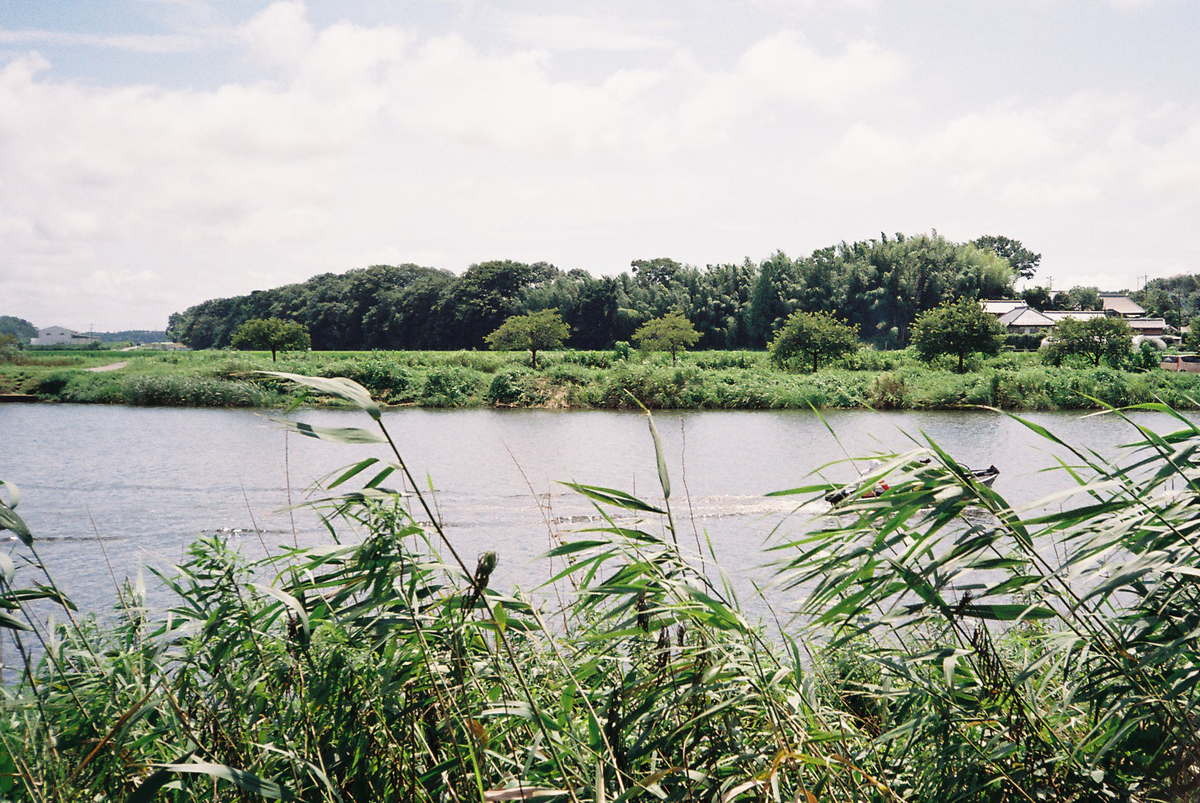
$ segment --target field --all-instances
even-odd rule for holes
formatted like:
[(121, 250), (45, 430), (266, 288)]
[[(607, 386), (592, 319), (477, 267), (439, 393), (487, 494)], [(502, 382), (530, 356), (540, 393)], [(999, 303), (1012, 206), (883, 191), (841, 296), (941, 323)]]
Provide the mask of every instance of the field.
[[(0, 364), (0, 394), (29, 394), (48, 401), (159, 406), (279, 406), (297, 399), (297, 390), (258, 372), (273, 370), (320, 376), (345, 376), (360, 383), (385, 404), (442, 407), (632, 408), (640, 402), (650, 408), (711, 409), (806, 409), (811, 408), (948, 409), (985, 405), (1014, 410), (1088, 409), (1099, 406), (1161, 401), (1177, 409), (1195, 408), (1200, 397), (1200, 376), (1043, 364), (1036, 354), (1009, 352), (994, 358), (976, 358), (961, 375), (948, 362), (925, 365), (907, 351), (880, 352), (864, 349), (814, 373), (791, 373), (775, 368), (764, 351), (714, 351), (683, 354), (674, 366), (667, 355), (601, 351), (564, 351), (541, 354), (537, 371), (530, 368), (527, 352), (316, 352), (280, 354), (277, 363), (267, 353), (222, 351), (172, 353), (99, 351), (27, 352)], [(127, 362), (125, 367), (100, 372), (94, 369)]]

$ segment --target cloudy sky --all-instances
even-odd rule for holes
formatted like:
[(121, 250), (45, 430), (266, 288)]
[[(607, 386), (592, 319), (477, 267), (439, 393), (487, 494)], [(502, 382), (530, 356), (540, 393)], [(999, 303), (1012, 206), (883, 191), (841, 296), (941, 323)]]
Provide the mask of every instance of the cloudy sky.
[(1043, 254), (1040, 283), (1134, 289), (1145, 279), (1200, 270), (1200, 6), (1193, 0), (661, 0), (595, 0), (586, 4), (521, 0), (107, 0), (0, 0), (0, 313), (78, 329), (163, 328), (170, 313), (202, 301), (374, 264), (410, 262), (460, 271), (475, 262), (506, 257), (610, 274), (628, 269), (631, 259), (667, 256), (696, 265), (763, 258), (780, 249), (795, 257), (840, 241), (935, 230), (958, 241), (1003, 233)]

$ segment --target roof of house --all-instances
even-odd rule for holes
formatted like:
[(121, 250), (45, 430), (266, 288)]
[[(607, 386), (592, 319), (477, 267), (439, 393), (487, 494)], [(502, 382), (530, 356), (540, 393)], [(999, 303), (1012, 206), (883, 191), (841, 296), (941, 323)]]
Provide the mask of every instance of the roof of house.
[(1001, 315), (1005, 314), (1017, 308), (1027, 306), (1024, 301), (1009, 299), (985, 299), (981, 301), (985, 311), (992, 314)]
[(1151, 329), (1157, 329), (1161, 330), (1167, 328), (1165, 319), (1161, 318), (1134, 318), (1125, 320), (1131, 328), (1136, 330)]
[(1134, 301), (1123, 295), (1107, 295), (1101, 294), (1101, 300), (1105, 311), (1111, 311), (1123, 316), (1145, 316), (1145, 310)]
[(1053, 327), (1056, 322), (1040, 312), (1027, 306), (1021, 306), (1003, 315), (999, 319), (1000, 323), (1008, 327), (1017, 326), (1030, 326)]
[(1102, 311), (1094, 310), (1057, 310), (1055, 311), (1046, 311), (1042, 314), (1056, 322), (1063, 319), (1069, 318), (1079, 320), (1086, 320), (1097, 317), (1104, 317), (1106, 313)]

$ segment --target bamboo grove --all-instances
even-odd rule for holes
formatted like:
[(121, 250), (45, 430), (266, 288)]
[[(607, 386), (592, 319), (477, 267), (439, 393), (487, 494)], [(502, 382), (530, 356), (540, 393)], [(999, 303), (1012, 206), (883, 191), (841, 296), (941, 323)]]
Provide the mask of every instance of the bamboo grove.
[(579, 269), (564, 271), (550, 264), (492, 261), (472, 265), (461, 275), (418, 265), (378, 266), (320, 275), (302, 283), (201, 303), (169, 318), (169, 333), (191, 348), (226, 347), (240, 325), (250, 319), (283, 318), (305, 324), (316, 350), (370, 349), (395, 350), (484, 348), (484, 339), (509, 316), (556, 308), (572, 330), (567, 346), (576, 349), (610, 349), (617, 341), (628, 341), (641, 323), (675, 310), (683, 313), (701, 333), (700, 349), (763, 348), (788, 315), (797, 310), (833, 312), (856, 327), (861, 338), (883, 348), (907, 345), (909, 327), (919, 313), (958, 298), (1002, 297), (1011, 291), (1015, 270), (994, 248), (951, 242), (936, 233), (911, 237), (899, 235), (829, 247), (795, 260), (780, 251), (764, 260), (695, 268), (666, 258), (633, 261), (632, 270), (601, 279)]

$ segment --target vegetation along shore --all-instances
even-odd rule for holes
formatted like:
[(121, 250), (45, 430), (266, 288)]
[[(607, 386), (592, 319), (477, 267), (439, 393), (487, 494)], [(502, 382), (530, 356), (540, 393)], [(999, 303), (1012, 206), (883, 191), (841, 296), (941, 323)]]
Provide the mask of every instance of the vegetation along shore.
[(274, 363), (269, 353), (221, 351), (187, 352), (27, 351), (0, 363), (0, 394), (56, 402), (201, 407), (270, 407), (292, 404), (302, 393), (281, 381), (254, 372), (268, 370), (353, 378), (385, 404), (436, 407), (526, 407), (571, 409), (647, 407), (689, 409), (803, 409), (816, 408), (955, 409), (981, 404), (1015, 410), (1093, 409), (1104, 404), (1120, 405), (1161, 400), (1179, 409), (1200, 407), (1200, 375), (1113, 367), (1084, 360), (1054, 366), (1035, 353), (1005, 352), (993, 357), (971, 356), (960, 374), (954, 356), (941, 356), (932, 363), (922, 361), (914, 350), (879, 352), (861, 348), (822, 365), (816, 373), (778, 367), (766, 351), (702, 351), (681, 353), (673, 363), (668, 352), (642, 353), (629, 348), (612, 351), (555, 351), (538, 354), (538, 368), (531, 368), (529, 352), (282, 352)]

